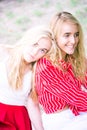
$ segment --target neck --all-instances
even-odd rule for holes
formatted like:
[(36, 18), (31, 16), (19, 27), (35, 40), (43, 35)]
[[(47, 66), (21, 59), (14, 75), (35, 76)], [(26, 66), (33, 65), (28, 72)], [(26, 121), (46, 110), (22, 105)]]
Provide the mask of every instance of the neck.
[(29, 63), (24, 60), (23, 59), (21, 67), (23, 68), (24, 73), (26, 73), (30, 70), (32, 70), (32, 63)]
[(60, 50), (60, 57), (59, 55), (60, 59), (61, 60), (65, 60), (67, 54), (65, 52)]

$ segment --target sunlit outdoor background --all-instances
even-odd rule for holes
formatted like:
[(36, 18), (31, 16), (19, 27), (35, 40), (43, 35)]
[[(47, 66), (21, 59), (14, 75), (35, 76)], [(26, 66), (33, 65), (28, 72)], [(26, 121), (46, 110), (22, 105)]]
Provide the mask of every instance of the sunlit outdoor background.
[(84, 31), (85, 45), (85, 49), (87, 50), (87, 14), (87, 0), (0, 0), (0, 44), (3, 43), (3, 44), (8, 43), (12, 44), (14, 43), (21, 38), (24, 32), (31, 27), (34, 26), (46, 23), (48, 23), (54, 14), (60, 11), (69, 11), (69, 12), (74, 14), (78, 19), (82, 25), (83, 31)]

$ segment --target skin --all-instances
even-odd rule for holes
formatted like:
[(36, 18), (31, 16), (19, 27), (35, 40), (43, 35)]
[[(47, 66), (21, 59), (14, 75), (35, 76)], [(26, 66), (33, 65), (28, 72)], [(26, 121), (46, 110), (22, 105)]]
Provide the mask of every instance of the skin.
[(46, 37), (42, 38), (37, 42), (38, 43), (32, 44), (31, 45), (29, 44), (26, 48), (25, 46), (23, 54), (24, 60), (28, 63), (30, 63), (36, 61), (45, 55), (50, 49), (52, 44), (50, 39), (48, 38), (44, 38)]
[(67, 24), (67, 22), (63, 24), (60, 30), (60, 33), (57, 40), (57, 43), (62, 52), (63, 56), (63, 59), (66, 55), (67, 54), (73, 54), (76, 47), (79, 41), (79, 33), (78, 26), (75, 24), (68, 22)]

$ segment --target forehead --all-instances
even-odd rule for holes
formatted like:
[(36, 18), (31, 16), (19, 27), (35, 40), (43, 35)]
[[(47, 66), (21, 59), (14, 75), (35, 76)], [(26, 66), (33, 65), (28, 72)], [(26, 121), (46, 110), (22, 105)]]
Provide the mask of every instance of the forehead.
[(62, 33), (66, 33), (69, 32), (67, 33), (71, 32), (74, 33), (79, 31), (78, 25), (70, 22), (66, 22), (64, 23), (63, 23), (60, 29), (60, 32)]
[(48, 50), (50, 46), (51, 48), (52, 43), (51, 39), (47, 37), (43, 37), (38, 40), (38, 44), (40, 48), (48, 48)]

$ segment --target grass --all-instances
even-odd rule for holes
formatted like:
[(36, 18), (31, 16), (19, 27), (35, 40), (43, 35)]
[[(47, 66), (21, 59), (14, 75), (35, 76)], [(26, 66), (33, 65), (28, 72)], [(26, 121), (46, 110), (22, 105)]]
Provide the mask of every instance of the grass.
[(70, 0), (70, 3), (71, 7), (75, 7), (80, 4), (78, 3), (81, 1), (77, 0)]
[(7, 13), (6, 11), (6, 16), (10, 19), (14, 18), (15, 16), (13, 12), (9, 11)]
[(27, 23), (31, 21), (28, 17), (24, 16), (22, 16), (18, 17), (15, 21), (15, 23), (19, 26), (20, 26), (25, 23)]
[(40, 17), (44, 15), (43, 11), (42, 13), (41, 10), (37, 9), (39, 10), (34, 10), (33, 12), (34, 16)]

